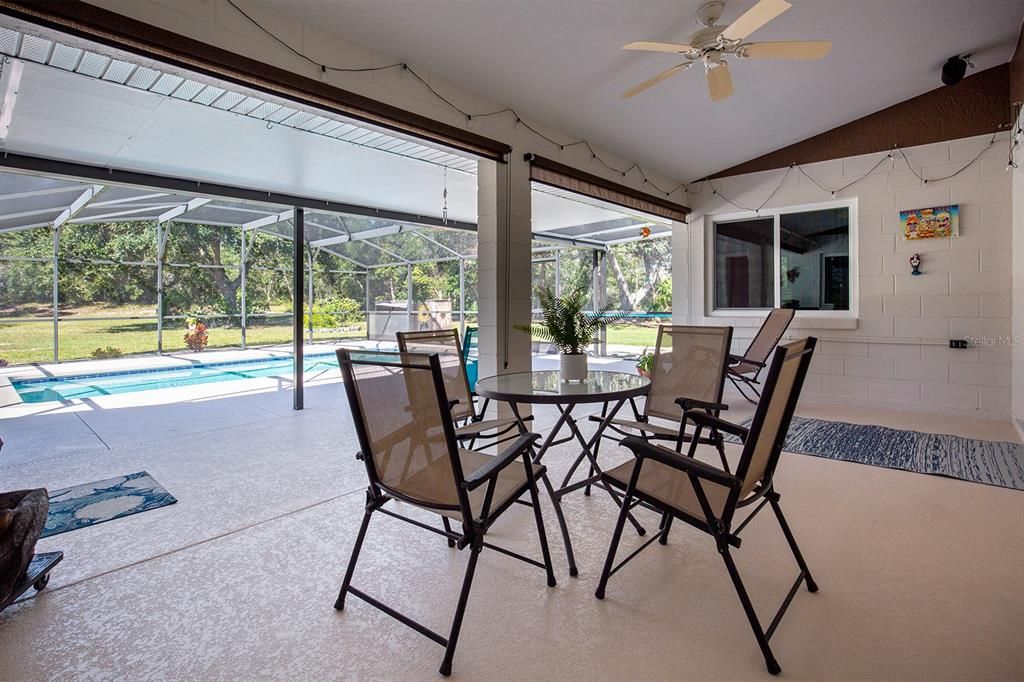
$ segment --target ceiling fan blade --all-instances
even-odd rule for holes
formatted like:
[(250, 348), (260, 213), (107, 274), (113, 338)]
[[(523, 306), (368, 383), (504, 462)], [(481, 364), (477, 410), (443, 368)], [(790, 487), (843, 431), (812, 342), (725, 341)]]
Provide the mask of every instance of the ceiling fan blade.
[(706, 74), (710, 96), (712, 101), (721, 101), (731, 96), (734, 91), (731, 77), (727, 63), (723, 62), (717, 66), (707, 71)]
[(760, 59), (821, 59), (830, 52), (832, 45), (831, 41), (782, 41), (776, 42), (753, 43), (742, 48), (742, 55), (747, 58)]
[(790, 8), (792, 6), (785, 0), (760, 0), (756, 5), (742, 15), (722, 32), (722, 37), (728, 40), (742, 40)]
[(623, 46), (623, 50), (633, 50), (674, 53), (684, 53), (692, 51), (694, 49), (691, 45), (658, 42), (640, 41), (638, 42), (633, 42)]
[(690, 67), (692, 63), (688, 62), (670, 68), (628, 90), (621, 95), (621, 99), (628, 99), (638, 94), (668, 78)]

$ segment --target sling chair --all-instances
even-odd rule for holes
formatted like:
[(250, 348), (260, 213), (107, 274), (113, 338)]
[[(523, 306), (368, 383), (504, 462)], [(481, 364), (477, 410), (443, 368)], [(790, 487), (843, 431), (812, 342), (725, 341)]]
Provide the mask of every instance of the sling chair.
[[(625, 438), (621, 443), (633, 453), (635, 459), (602, 473), (603, 482), (624, 490), (625, 499), (618, 517), (595, 596), (603, 600), (609, 578), (655, 540), (665, 545), (674, 518), (712, 536), (733, 583), (770, 673), (777, 674), (782, 671), (769, 646), (769, 641), (802, 583), (811, 593), (818, 590), (780, 507), (780, 496), (773, 486), (773, 477), (816, 342), (815, 338), (807, 338), (778, 348), (773, 356), (760, 401), (749, 429), (725, 421), (700, 410), (687, 410), (683, 419), (694, 424), (696, 431), (687, 456), (636, 437)], [(782, 604), (765, 630), (752, 605), (731, 554), (731, 549), (740, 547), (740, 534), (754, 516), (768, 504), (772, 507), (800, 571)], [(616, 566), (614, 561), (628, 511), (634, 499), (663, 514), (660, 531)], [(735, 474), (695, 459), (698, 435), (704, 428), (715, 428), (741, 438), (743, 448)], [(736, 511), (756, 504), (752, 511), (734, 527)]]
[[(536, 481), (546, 470), (529, 457), (537, 434), (520, 434), (495, 456), (459, 447), (438, 354), (337, 351), (360, 448), (358, 458), (364, 462), (369, 482), (364, 513), (335, 607), (343, 611), (347, 594), (352, 594), (446, 648), (439, 673), (449, 675), (480, 551), (486, 547), (546, 570), (548, 586), (556, 585), (539, 504)], [(352, 585), (352, 578), (371, 518), (376, 513), (385, 514), (446, 537), (457, 550), (469, 549), (469, 558), (455, 613), (447, 636), (441, 635)], [(517, 502), (532, 507), (543, 558), (542, 562), (486, 542), (485, 535), (501, 514)], [(385, 507), (393, 499), (441, 516), (446, 522), (444, 531)], [(457, 531), (449, 530), (449, 519), (462, 527)], [(414, 556), (412, 562), (422, 562), (426, 557)], [(529, 502), (519, 499), (529, 493)]]
[(743, 386), (748, 386), (759, 399), (760, 395), (757, 388), (759, 375), (771, 354), (788, 328), (794, 317), (795, 310), (787, 308), (777, 308), (770, 311), (764, 322), (743, 356), (730, 355), (727, 373), (728, 378), (747, 401), (756, 404), (757, 401), (743, 390)]

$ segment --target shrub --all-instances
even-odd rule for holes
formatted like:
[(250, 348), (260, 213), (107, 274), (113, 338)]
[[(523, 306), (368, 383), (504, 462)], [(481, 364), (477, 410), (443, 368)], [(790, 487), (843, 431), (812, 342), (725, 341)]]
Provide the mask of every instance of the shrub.
[[(334, 328), (358, 325), (363, 321), (363, 315), (360, 304), (356, 300), (345, 297), (329, 297), (320, 302), (314, 303), (312, 320), (314, 328)], [(304, 315), (304, 325), (309, 326), (309, 312)]]
[(189, 350), (196, 352), (204, 351), (207, 346), (208, 340), (208, 332), (207, 327), (202, 321), (195, 321), (195, 323), (190, 325), (187, 332), (184, 336), (184, 340)]
[(656, 285), (652, 302), (652, 310), (658, 312), (667, 312), (672, 310), (672, 283), (670, 278), (659, 279)]
[(653, 369), (655, 357), (653, 353), (649, 352), (647, 348), (645, 348), (643, 353), (637, 358), (636, 366), (641, 375), (649, 377)]
[(123, 353), (119, 348), (111, 346), (99, 347), (93, 350), (91, 354), (91, 359), (112, 359), (122, 357)]

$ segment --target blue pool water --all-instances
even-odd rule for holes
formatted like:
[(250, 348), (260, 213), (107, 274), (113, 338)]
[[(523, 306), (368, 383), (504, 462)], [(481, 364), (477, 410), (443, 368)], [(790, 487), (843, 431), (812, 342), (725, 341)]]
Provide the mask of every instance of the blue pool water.
[[(200, 364), (184, 368), (143, 370), (48, 379), (15, 380), (11, 383), (24, 402), (31, 403), (87, 398), (140, 391), (243, 379), (278, 376), (290, 377), (293, 370), (293, 361), (290, 357), (281, 359), (255, 360), (227, 363)], [(321, 372), (332, 372), (332, 376), (337, 376), (338, 359), (332, 354), (305, 356), (303, 366), (308, 379)]]

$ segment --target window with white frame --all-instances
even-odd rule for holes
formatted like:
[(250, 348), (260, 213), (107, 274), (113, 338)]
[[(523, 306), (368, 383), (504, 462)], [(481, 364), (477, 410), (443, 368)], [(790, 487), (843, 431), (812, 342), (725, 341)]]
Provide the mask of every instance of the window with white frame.
[(853, 278), (856, 266), (851, 262), (852, 224), (852, 205), (831, 205), (794, 209), (780, 209), (751, 216), (722, 218), (714, 221), (712, 232), (712, 306), (715, 311), (757, 310), (778, 307), (809, 311), (833, 311), (847, 313), (851, 310)]

